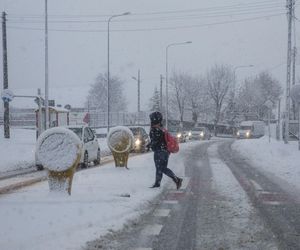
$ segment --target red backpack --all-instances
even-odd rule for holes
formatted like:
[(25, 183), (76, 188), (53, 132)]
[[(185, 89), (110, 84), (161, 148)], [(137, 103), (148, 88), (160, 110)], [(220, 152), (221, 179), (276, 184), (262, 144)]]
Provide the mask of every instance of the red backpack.
[(167, 146), (167, 151), (171, 153), (177, 153), (179, 150), (179, 145), (177, 139), (170, 134), (166, 129), (163, 129), (165, 141)]

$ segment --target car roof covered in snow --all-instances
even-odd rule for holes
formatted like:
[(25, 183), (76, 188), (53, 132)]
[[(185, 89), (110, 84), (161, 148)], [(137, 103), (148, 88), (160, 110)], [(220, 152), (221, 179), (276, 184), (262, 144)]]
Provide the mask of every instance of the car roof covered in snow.
[(255, 122), (256, 124), (259, 123), (264, 123), (261, 121), (242, 121), (240, 124), (240, 126), (252, 126)]

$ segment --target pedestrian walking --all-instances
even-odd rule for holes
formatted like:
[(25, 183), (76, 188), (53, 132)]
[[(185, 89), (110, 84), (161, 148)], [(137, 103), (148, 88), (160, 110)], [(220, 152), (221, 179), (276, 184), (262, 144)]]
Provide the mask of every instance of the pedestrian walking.
[(163, 118), (161, 112), (154, 112), (150, 114), (151, 127), (150, 130), (150, 140), (151, 140), (149, 145), (154, 153), (154, 161), (156, 169), (155, 182), (151, 188), (156, 188), (160, 187), (160, 185), (163, 175), (164, 174), (171, 178), (174, 182), (176, 184), (176, 188), (179, 189), (182, 184), (182, 178), (177, 177), (172, 170), (168, 168), (168, 161), (170, 153), (167, 149), (167, 144), (165, 138), (165, 133), (163, 129), (162, 122)]

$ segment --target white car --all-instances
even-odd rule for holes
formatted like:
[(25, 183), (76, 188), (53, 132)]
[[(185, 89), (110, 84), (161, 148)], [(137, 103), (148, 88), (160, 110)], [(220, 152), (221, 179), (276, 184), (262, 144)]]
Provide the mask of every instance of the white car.
[[(91, 128), (85, 125), (78, 125), (74, 126), (67, 126), (66, 128), (70, 129), (72, 131), (79, 137), (83, 144), (83, 148), (81, 158), (80, 160), (80, 164), (79, 164), (81, 168), (87, 168), (90, 162), (93, 162), (95, 166), (96, 165), (100, 164), (101, 156), (100, 145), (99, 147), (98, 141), (96, 136)], [(43, 166), (38, 161), (36, 156), (36, 166), (38, 170), (43, 170)]]

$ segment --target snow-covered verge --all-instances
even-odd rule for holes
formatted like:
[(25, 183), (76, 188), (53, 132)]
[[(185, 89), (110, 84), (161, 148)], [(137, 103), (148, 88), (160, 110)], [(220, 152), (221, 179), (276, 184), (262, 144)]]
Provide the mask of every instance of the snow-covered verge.
[[(115, 168), (113, 163), (101, 167), (78, 172), (74, 176), (72, 192), (72, 196), (59, 196), (55, 194), (50, 194), (47, 182), (40, 183), (23, 189), (15, 193), (1, 196), (0, 203), (0, 243), (1, 249), (18, 249), (27, 250), (41, 249), (45, 250), (60, 249), (80, 249), (87, 241), (92, 240), (111, 231), (120, 229), (129, 220), (134, 219), (144, 212), (149, 202), (159, 195), (162, 189), (150, 189), (155, 177), (155, 170), (152, 153), (131, 157), (128, 164), (129, 170), (122, 168)], [(172, 155), (169, 164), (178, 175), (182, 176), (184, 170), (182, 157), (184, 149), (188, 150), (189, 144), (181, 145), (181, 153)], [(164, 177), (162, 185), (172, 185), (169, 178)]]
[(288, 183), (290, 187), (293, 187), (300, 191), (300, 169), (299, 165), (300, 161), (300, 152), (298, 149), (298, 142), (294, 141), (288, 142), (290, 143), (285, 145), (283, 141), (277, 141), (271, 137), (271, 141), (269, 144), (268, 136), (265, 136), (259, 139), (243, 140), (237, 140), (233, 145), (233, 149), (240, 153), (255, 166), (260, 170), (270, 174), (275, 177), (278, 181), (283, 180), (278, 184)]
[(3, 135), (3, 128), (1, 125), (0, 130), (0, 172), (4, 172), (11, 171), (18, 169), (26, 168), (30, 167), (34, 165), (35, 154), (36, 132), (35, 130), (25, 129), (11, 129), (10, 134), (11, 139), (5, 139)]
[[(29, 129), (20, 129), (12, 128), (10, 132), (10, 139), (5, 139), (3, 136), (4, 132), (2, 126), (0, 126), (0, 172), (5, 172), (32, 167), (35, 165), (35, 158), (36, 136), (36, 131)], [(98, 138), (98, 142), (100, 146), (101, 150), (101, 154), (106, 155), (110, 152), (106, 142), (106, 138)]]

